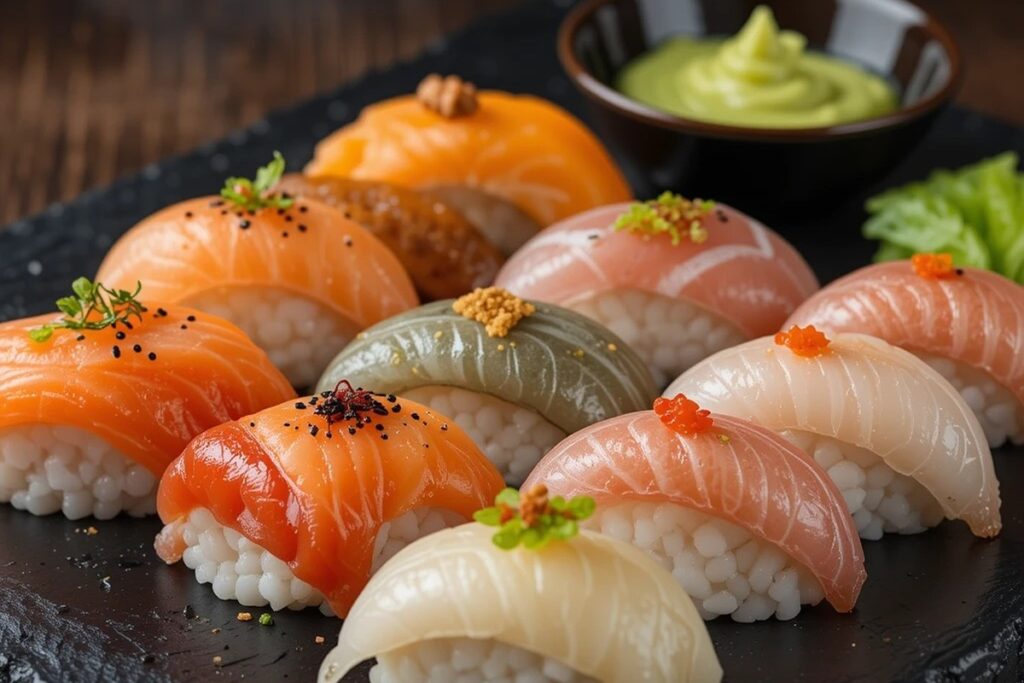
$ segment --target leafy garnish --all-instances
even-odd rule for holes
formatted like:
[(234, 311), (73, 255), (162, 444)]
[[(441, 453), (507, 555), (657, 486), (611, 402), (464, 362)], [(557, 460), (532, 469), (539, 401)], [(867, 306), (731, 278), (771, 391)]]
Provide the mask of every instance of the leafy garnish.
[(907, 259), (916, 253), (950, 253), (955, 264), (990, 269), (1024, 285), (1024, 175), (1017, 171), (1018, 156), (1009, 152), (954, 171), (937, 170), (927, 180), (892, 189), (868, 200), (867, 209), (871, 216), (864, 226), (864, 236), (882, 241), (875, 257), (876, 261)]
[(664, 192), (655, 200), (633, 203), (613, 224), (613, 229), (648, 235), (669, 234), (673, 245), (678, 245), (684, 238), (699, 245), (708, 239), (708, 234), (700, 220), (714, 208), (714, 201), (697, 199), (691, 200), (670, 192)]
[(553, 540), (568, 540), (579, 532), (578, 522), (590, 517), (597, 507), (592, 497), (579, 496), (567, 501), (560, 495), (549, 499), (547, 487), (540, 483), (522, 494), (514, 488), (505, 488), (495, 497), (495, 506), (482, 509), (474, 514), (474, 519), (483, 525), (499, 527), (491, 541), (502, 550), (511, 550), (522, 544), (526, 549), (539, 550)]
[(141, 283), (137, 283), (134, 291), (108, 288), (85, 277), (80, 277), (72, 283), (73, 296), (63, 297), (56, 302), (57, 308), (64, 314), (64, 318), (27, 331), (29, 336), (35, 342), (44, 342), (50, 339), (56, 329), (87, 330), (99, 330), (121, 323), (128, 323), (131, 317), (142, 319), (143, 307), (137, 298), (141, 290)]
[(229, 177), (220, 192), (221, 197), (230, 201), (240, 208), (254, 211), (264, 208), (287, 209), (293, 205), (294, 199), (290, 197), (274, 193), (273, 189), (284, 174), (286, 163), (280, 152), (275, 151), (273, 160), (265, 166), (258, 168), (255, 180), (239, 177)]

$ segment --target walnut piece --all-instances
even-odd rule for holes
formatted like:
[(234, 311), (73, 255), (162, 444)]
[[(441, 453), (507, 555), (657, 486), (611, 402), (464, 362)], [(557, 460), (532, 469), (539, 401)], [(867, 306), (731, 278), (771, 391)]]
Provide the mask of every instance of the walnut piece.
[(417, 98), (423, 106), (448, 118), (472, 114), (478, 107), (476, 86), (455, 75), (443, 77), (435, 73), (427, 76), (419, 85), (416, 92)]

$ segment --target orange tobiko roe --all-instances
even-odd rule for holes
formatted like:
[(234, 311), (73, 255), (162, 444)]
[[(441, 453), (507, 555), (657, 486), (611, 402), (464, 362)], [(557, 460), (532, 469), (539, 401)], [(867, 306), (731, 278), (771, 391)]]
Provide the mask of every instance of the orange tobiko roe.
[(811, 325), (802, 328), (794, 325), (787, 331), (777, 333), (774, 338), (776, 344), (787, 347), (798, 356), (807, 357), (815, 357), (821, 355), (827, 351), (830, 341), (823, 333)]
[(700, 409), (699, 405), (682, 394), (678, 394), (673, 398), (669, 399), (660, 397), (653, 402), (653, 410), (667, 427), (683, 435), (692, 436), (709, 430), (713, 424), (713, 420), (710, 416), (710, 410)]
[(947, 279), (961, 274), (954, 268), (952, 255), (948, 253), (920, 253), (912, 256), (911, 263), (916, 275), (930, 279)]

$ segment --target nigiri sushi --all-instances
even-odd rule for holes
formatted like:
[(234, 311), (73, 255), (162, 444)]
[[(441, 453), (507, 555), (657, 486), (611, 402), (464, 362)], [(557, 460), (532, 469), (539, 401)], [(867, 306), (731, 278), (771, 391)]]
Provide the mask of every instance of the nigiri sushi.
[(976, 536), (994, 537), (1001, 529), (999, 488), (983, 429), (959, 393), (936, 371), (914, 355), (873, 336), (843, 332), (830, 339), (813, 327), (797, 328), (722, 351), (694, 366), (669, 386), (666, 396), (682, 393), (709, 410), (743, 418), (781, 433), (815, 458), (841, 490), (862, 538), (879, 539), (883, 533), (917, 533), (939, 523), (944, 518), (964, 520)]
[(531, 473), (523, 489), (544, 485), (552, 495), (593, 497), (601, 510), (583, 525), (643, 549), (674, 576), (695, 602), (705, 620), (725, 614), (742, 623), (770, 618), (789, 619), (798, 615), (802, 604), (816, 604), (825, 596), (839, 612), (852, 610), (866, 576), (862, 546), (841, 492), (814, 460), (778, 435), (750, 422), (701, 409), (681, 394), (672, 399), (656, 399), (653, 409), (606, 420), (573, 434), (550, 451)]
[(751, 338), (775, 332), (790, 313), (819, 286), (807, 263), (785, 240), (755, 220), (727, 206), (666, 193), (654, 201), (605, 206), (574, 216), (541, 232), (512, 257), (498, 274), (496, 284), (522, 297), (566, 306), (603, 323), (632, 346), (648, 365), (659, 387), (708, 355)]
[(660, 565), (630, 545), (590, 531), (569, 534), (538, 549), (516, 548), (504, 551), (492, 544), (492, 530), (479, 522), (445, 530), (409, 545), (374, 576), (342, 625), (338, 645), (328, 654), (320, 668), (319, 683), (335, 683), (360, 662), (377, 657), (369, 679), (375, 683), (450, 683), (454, 681), (529, 681), (539, 683), (689, 683), (717, 683), (723, 674), (708, 634), (689, 597)]
[(351, 218), (380, 238), (397, 256), (409, 273), (417, 289), (426, 301), (459, 296), (475, 288), (491, 285), (504, 259), (503, 255), (460, 213), (440, 200), (417, 191), (381, 182), (355, 180), (337, 177), (308, 178), (299, 174), (290, 174), (283, 177), (277, 188), (299, 198), (311, 197), (342, 210)]
[(336, 209), (311, 199), (296, 200), (275, 192), (274, 185), (285, 167), (279, 154), (271, 164), (261, 169), (255, 182), (231, 177), (221, 196), (192, 199), (169, 207), (137, 224), (113, 246), (101, 265), (98, 278), (113, 287), (128, 288), (141, 278), (146, 284), (147, 294), (157, 300), (191, 306), (231, 320), (245, 331), (298, 388), (311, 386), (328, 362), (359, 330), (418, 304), (413, 286), (401, 263), (380, 240)]
[(811, 324), (829, 333), (859, 332), (875, 336), (914, 352), (956, 386), (977, 417), (992, 448), (1007, 442), (1024, 443), (1024, 287), (995, 273), (975, 268), (955, 268), (949, 254), (918, 254), (909, 261), (894, 261), (867, 266), (830, 284), (799, 307), (784, 326)]
[(416, 400), (451, 418), (468, 432), (510, 483), (520, 483), (544, 453), (567, 435), (595, 422), (646, 407), (657, 393), (643, 363), (620, 339), (596, 323), (567, 309), (524, 301), (496, 288), (478, 290), (457, 300), (438, 301), (389, 319), (363, 332), (330, 363), (318, 386), (322, 390), (332, 387), (339, 379), (347, 378), (357, 386), (371, 386)]
[(396, 97), (365, 108), (356, 121), (342, 128), (319, 143), (305, 173), (313, 177), (334, 176), (387, 182), (427, 190), (461, 211), (507, 256), (540, 228), (594, 206), (630, 199), (627, 183), (597, 138), (579, 121), (554, 104), (536, 97), (493, 91), (480, 92), (454, 75), (443, 79), (433, 74), (422, 82), (415, 96)]
[(166, 467), (194, 436), (206, 429), (295, 396), (287, 380), (239, 329), (215, 316), (172, 305), (161, 305), (136, 290), (116, 291), (82, 277), (73, 286), (74, 294), (57, 302), (64, 316), (47, 315), (0, 324), (0, 501), (42, 516), (60, 511), (69, 519), (114, 517), (122, 511), (137, 517), (155, 512), (155, 485)]
[(335, 388), (297, 401), (290, 401), (204, 432), (172, 463), (160, 484), (157, 505), (164, 527), (155, 541), (156, 552), (169, 564), (182, 559), (200, 583), (211, 583), (217, 597), (253, 606), (269, 605), (276, 610), (319, 606), (324, 613), (344, 616), (374, 570), (410, 541), (448, 526), (464, 522), (503, 487), (501, 477), (464, 432), (448, 419), (404, 398), (354, 389), (345, 381)]

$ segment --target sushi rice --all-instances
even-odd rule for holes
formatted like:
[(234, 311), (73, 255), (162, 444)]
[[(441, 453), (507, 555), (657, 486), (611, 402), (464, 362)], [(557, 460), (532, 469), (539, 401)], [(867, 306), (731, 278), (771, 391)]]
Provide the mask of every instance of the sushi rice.
[(355, 333), (352, 324), (313, 300), (281, 289), (225, 287), (207, 291), (188, 300), (188, 305), (228, 320), (243, 330), (269, 357), (295, 387), (304, 388), (312, 386), (333, 357), (351, 340)]
[(730, 322), (698, 305), (689, 302), (635, 289), (613, 289), (569, 303), (570, 308), (606, 326), (633, 348), (648, 366), (657, 386), (662, 389), (673, 379), (699, 361), (721, 350), (746, 341), (746, 336)]
[(825, 436), (792, 430), (780, 432), (783, 436), (812, 456), (839, 488), (855, 521), (859, 535), (865, 540), (878, 540), (886, 533), (912, 534), (921, 532), (940, 523), (944, 517), (941, 507), (932, 494), (913, 478), (895, 472), (877, 455), (866, 449)]
[(122, 512), (137, 517), (154, 514), (156, 479), (148, 469), (134, 462), (98, 436), (76, 427), (35, 424), (8, 428), (0, 432), (0, 501), (36, 515), (47, 515), (61, 511), (68, 519), (75, 520), (90, 516), (103, 520), (112, 518)]
[(986, 373), (965, 364), (956, 362), (948, 358), (917, 353), (917, 355), (950, 382), (959, 392), (978, 419), (991, 447), (998, 447), (1009, 441), (1015, 444), (1024, 444), (1024, 406), (1019, 402), (1014, 394)]
[(371, 683), (596, 683), (596, 679), (579, 673), (558, 661), (494, 639), (442, 638), (417, 642), (380, 655), (369, 676)]
[(435, 385), (420, 387), (403, 392), (405, 398), (428, 406), (440, 414), (448, 416), (471, 437), (502, 475), (506, 482), (516, 486), (521, 483), (545, 453), (566, 437), (565, 433), (531, 409), (519, 406), (490, 395), (455, 387)]
[[(295, 611), (316, 605), (324, 615), (334, 615), (322, 593), (295, 576), (287, 564), (234, 530), (220, 524), (208, 509), (199, 507), (192, 510), (180, 529), (185, 547), (182, 557), (184, 564), (194, 571), (198, 582), (211, 584), (215, 595), (222, 600), (236, 600), (242, 605), (255, 607), (269, 605), (274, 610), (290, 609)], [(423, 507), (411, 510), (391, 521), (383, 524), (377, 534), (373, 551), (372, 572), (376, 570), (408, 544), (424, 536), (466, 522), (462, 516), (445, 509)]]
[(775, 617), (781, 620), (793, 619), (799, 613), (802, 604), (816, 605), (825, 597), (822, 586), (809, 571), (774, 545), (756, 538), (744, 528), (709, 515), (674, 504), (630, 501), (600, 508), (583, 526), (631, 544), (645, 551), (671, 573), (693, 600), (698, 612), (707, 621), (726, 614), (738, 622), (750, 623)]

